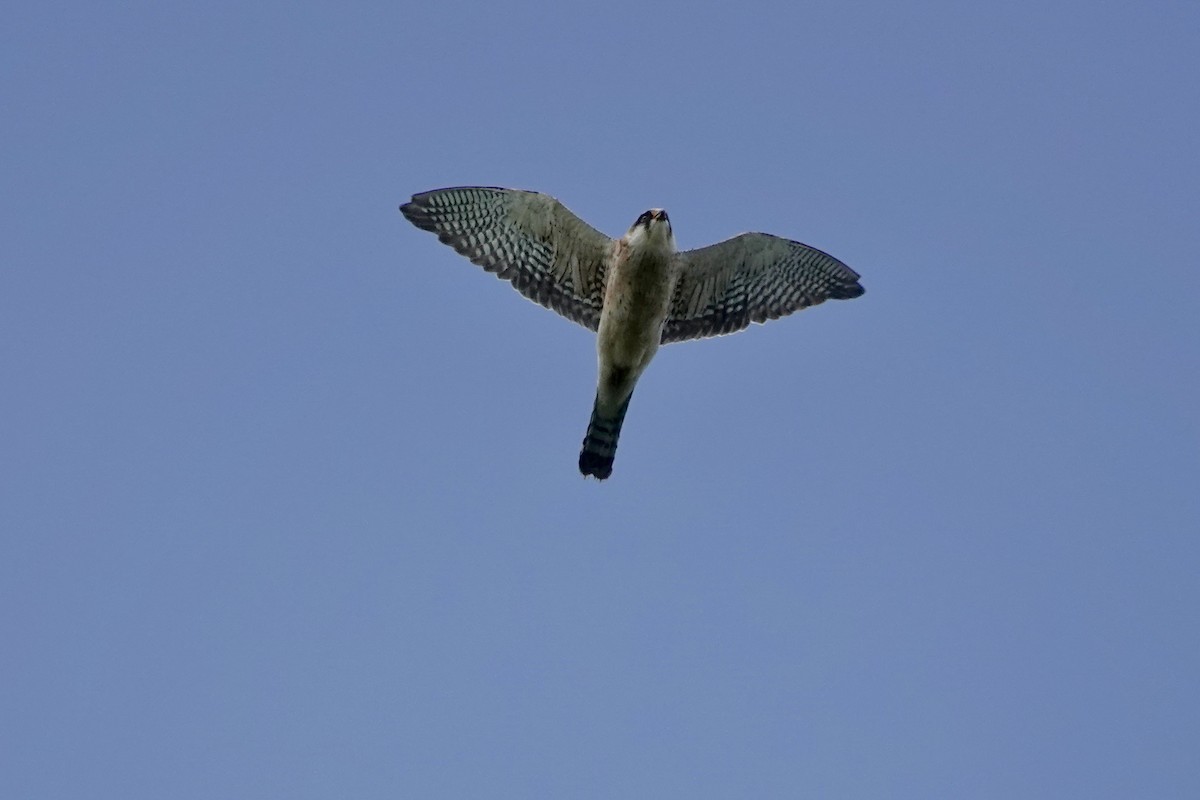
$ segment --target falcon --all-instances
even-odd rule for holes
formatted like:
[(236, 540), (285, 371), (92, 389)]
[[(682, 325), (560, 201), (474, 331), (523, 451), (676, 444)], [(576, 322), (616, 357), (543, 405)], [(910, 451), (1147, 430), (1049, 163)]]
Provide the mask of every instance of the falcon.
[(733, 333), (832, 299), (852, 299), (865, 293), (854, 270), (826, 253), (804, 244), (765, 233), (745, 233), (703, 248), (678, 252), (669, 216), (661, 208), (643, 212), (622, 238), (613, 240), (590, 226), (553, 197), (538, 192), (490, 187), (454, 187), (419, 193), (399, 208), (405, 218), (484, 269), (509, 282), (522, 295), (597, 333), (598, 379), (592, 414), (579, 458), (580, 473), (603, 480), (610, 476), (620, 432), (635, 385), (661, 344)]

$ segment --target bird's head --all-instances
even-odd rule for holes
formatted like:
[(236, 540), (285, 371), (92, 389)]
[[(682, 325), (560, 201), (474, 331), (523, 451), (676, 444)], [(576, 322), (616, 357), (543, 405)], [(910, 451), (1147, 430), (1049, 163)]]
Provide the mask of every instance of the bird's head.
[(626, 237), (631, 244), (657, 245), (661, 247), (669, 247), (670, 251), (675, 251), (675, 242), (670, 221), (666, 211), (662, 209), (651, 209), (641, 214), (630, 229)]

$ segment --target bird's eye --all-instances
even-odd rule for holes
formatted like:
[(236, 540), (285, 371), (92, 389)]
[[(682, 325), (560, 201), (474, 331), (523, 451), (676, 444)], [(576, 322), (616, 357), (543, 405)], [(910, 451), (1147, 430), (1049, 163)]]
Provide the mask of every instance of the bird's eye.
[(638, 218), (635, 224), (638, 225), (648, 225), (651, 219), (651, 213), (648, 211), (642, 213)]

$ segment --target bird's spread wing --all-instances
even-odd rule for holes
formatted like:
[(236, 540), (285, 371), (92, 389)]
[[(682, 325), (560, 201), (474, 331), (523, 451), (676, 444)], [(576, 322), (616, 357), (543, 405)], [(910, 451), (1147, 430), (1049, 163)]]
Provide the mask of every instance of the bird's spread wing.
[(522, 295), (594, 331), (598, 328), (605, 287), (605, 263), (613, 241), (588, 225), (555, 199), (543, 193), (488, 187), (455, 187), (419, 193), (399, 209), (417, 227), (437, 234), (438, 239), (486, 270), (510, 282)]
[(710, 246), (680, 253), (681, 269), (662, 337), (663, 343), (727, 334), (744, 329), (752, 322), (762, 323), (832, 299), (850, 299), (864, 294), (856, 272), (828, 254), (801, 243), (762, 233), (747, 233)]

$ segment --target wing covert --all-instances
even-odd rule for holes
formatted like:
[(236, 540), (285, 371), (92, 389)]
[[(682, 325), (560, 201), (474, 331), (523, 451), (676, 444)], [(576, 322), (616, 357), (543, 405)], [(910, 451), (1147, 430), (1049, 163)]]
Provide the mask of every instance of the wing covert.
[(416, 227), (436, 234), (438, 239), (486, 270), (509, 282), (524, 296), (594, 331), (598, 327), (605, 286), (606, 260), (612, 240), (583, 221), (555, 199), (543, 193), (493, 187), (452, 187), (417, 194), (399, 209)]

